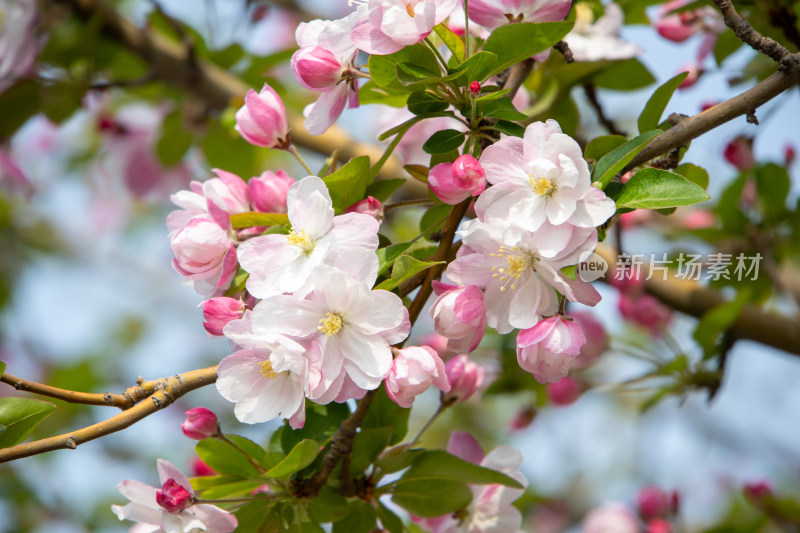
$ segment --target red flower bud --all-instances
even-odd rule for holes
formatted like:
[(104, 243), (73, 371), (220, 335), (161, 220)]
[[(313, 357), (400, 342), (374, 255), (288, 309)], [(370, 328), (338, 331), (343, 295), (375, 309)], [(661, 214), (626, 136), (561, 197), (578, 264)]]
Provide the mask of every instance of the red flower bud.
[(156, 503), (170, 513), (177, 513), (193, 505), (193, 495), (186, 488), (182, 486), (170, 477), (163, 485), (161, 489), (156, 492)]
[(188, 437), (193, 439), (200, 440), (218, 435), (219, 431), (218, 421), (216, 415), (208, 409), (203, 407), (198, 407), (186, 411), (186, 419), (181, 425), (184, 434)]
[(470, 83), (469, 88), (469, 92), (474, 96), (478, 95), (479, 94), (481, 90), (481, 86), (479, 82), (478, 81), (474, 81)]

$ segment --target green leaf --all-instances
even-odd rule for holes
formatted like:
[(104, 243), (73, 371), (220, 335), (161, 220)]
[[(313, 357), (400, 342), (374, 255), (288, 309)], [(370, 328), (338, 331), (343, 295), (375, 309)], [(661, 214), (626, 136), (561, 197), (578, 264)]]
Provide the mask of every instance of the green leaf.
[(346, 403), (339, 404), (334, 402), (324, 405), (319, 405), (312, 402), (306, 402), (306, 421), (304, 427), (296, 430), (291, 430), (287, 423), (281, 432), (280, 439), (280, 449), (286, 454), (304, 439), (311, 439), (317, 442), (324, 443), (331, 437), (341, 424), (351, 413)]
[(598, 160), (612, 150), (626, 143), (627, 139), (623, 136), (619, 135), (604, 135), (596, 138), (589, 142), (586, 147), (584, 153), (584, 158), (589, 159)]
[(453, 207), (446, 204), (435, 204), (424, 213), (419, 224), (420, 233), (427, 233), (431, 231), (435, 231), (436, 228), (443, 226), (447, 216), (449, 215)]
[(407, 242), (393, 245), (379, 249), (376, 251), (379, 261), (379, 265), (378, 274), (379, 276), (385, 272), (394, 264), (395, 260), (399, 257), (410, 247), (412, 243)]
[(416, 115), (420, 115), (430, 113), (434, 113), (444, 111), (449, 107), (449, 104), (441, 98), (428, 92), (422, 91), (411, 93), (407, 102), (409, 111)]
[(436, 154), (449, 152), (458, 149), (464, 141), (466, 133), (465, 132), (449, 129), (444, 129), (436, 132), (429, 138), (425, 142), (422, 147), (425, 152), (429, 154)]
[(322, 523), (335, 522), (345, 517), (348, 513), (348, 507), (346, 498), (340, 494), (329, 485), (323, 485), (318, 495), (308, 501), (308, 511), (311, 518), (318, 523)]
[[(510, 92), (510, 87), (505, 89), (495, 90), (491, 90), (483, 94), (474, 100), (479, 103), (486, 102), (500, 98)], [(484, 90), (489, 89), (494, 89), (494, 86), (488, 86), (483, 88)]]
[(707, 356), (714, 353), (717, 341), (720, 335), (729, 329), (737, 320), (747, 300), (747, 295), (748, 291), (741, 291), (735, 300), (718, 305), (704, 313), (697, 325), (693, 334), (694, 338), (703, 349)]
[(519, 482), (503, 473), (471, 463), (442, 450), (430, 450), (415, 459), (411, 466), (405, 473), (401, 479), (402, 481), (421, 480), (445, 480), (456, 481), (471, 484), (498, 484), (519, 489), (524, 488)]
[(5, 362), (0, 361), (0, 378), (3, 374), (7, 366)]
[(477, 81), (480, 81), (504, 70), (519, 62), (547, 49), (562, 39), (572, 28), (575, 22), (569, 21), (551, 22), (534, 23), (524, 22), (500, 26), (492, 32), (484, 44), (483, 51), (495, 54), (499, 58), (490, 73)]
[(768, 163), (763, 165), (759, 165), (755, 170), (755, 176), (758, 196), (761, 201), (764, 218), (768, 220), (780, 220), (786, 209), (786, 201), (790, 188), (790, 179), (787, 171), (785, 167), (772, 163)]
[(359, 104), (382, 104), (394, 107), (405, 107), (409, 95), (406, 90), (395, 90), (390, 88), (380, 87), (370, 80), (359, 89)]
[(426, 262), (418, 260), (409, 255), (402, 255), (396, 260), (392, 269), (391, 278), (381, 283), (375, 288), (390, 291), (418, 273), (428, 269), (438, 264), (444, 263), (444, 261)]
[(386, 202), (396, 190), (405, 184), (406, 180), (402, 178), (396, 178), (392, 179), (383, 179), (375, 181), (366, 188), (366, 196), (371, 196), (382, 202)]
[(639, 132), (643, 132), (656, 129), (660, 123), (660, 119), (673, 94), (678, 87), (688, 76), (688, 72), (682, 72), (669, 80), (656, 89), (645, 106), (638, 119), (638, 126)]
[(678, 166), (674, 171), (675, 172), (683, 176), (704, 189), (708, 188), (709, 180), (709, 174), (705, 169), (691, 163), (685, 163)]
[(455, 82), (463, 85), (467, 85), (473, 81), (482, 81), (489, 77), (495, 69), (498, 59), (496, 54), (484, 50), (475, 53), (465, 61), (453, 69), (454, 73), (459, 71), (460, 75), (454, 79)]
[(397, 77), (401, 84), (407, 87), (412, 86), (418, 86), (436, 83), (436, 80), (441, 78), (441, 70), (430, 70), (420, 66), (405, 62), (397, 63), (396, 69)]
[(231, 498), (244, 496), (248, 496), (257, 488), (264, 484), (264, 479), (244, 480), (237, 478), (236, 482), (221, 484), (209, 488), (203, 491), (202, 496), (205, 499), (214, 499)]
[(181, 161), (193, 142), (193, 135), (184, 129), (182, 119), (180, 112), (177, 109), (166, 117), (162, 126), (161, 134), (156, 147), (156, 152), (162, 164), (169, 167), (175, 165)]
[(399, 406), (390, 399), (383, 388), (381, 387), (365, 417), (362, 429), (379, 428), (384, 428), (388, 427), (392, 429), (392, 433), (388, 445), (393, 445), (400, 441), (406, 436), (408, 429), (408, 417), (411, 409), (406, 409)]
[(0, 398), (0, 425), (4, 426), (5, 430), (0, 436), (0, 448), (5, 448), (17, 445), (26, 439), (37, 425), (50, 415), (57, 407), (52, 403), (34, 399), (15, 397)]
[(504, 120), (498, 120), (492, 127), (497, 130), (508, 135), (522, 138), (524, 136), (525, 128), (522, 126), (516, 123)]
[(335, 172), (323, 178), (331, 196), (334, 209), (339, 213), (343, 212), (346, 208), (365, 197), (366, 189), (370, 182), (370, 160), (368, 156), (357, 156)]
[(239, 176), (246, 178), (260, 173), (259, 167), (260, 155), (258, 151), (262, 149), (249, 144), (234, 131), (226, 129), (217, 121), (210, 121), (208, 132), (202, 143), (203, 153), (210, 167), (215, 168), (222, 168)]
[(403, 522), (399, 517), (379, 501), (378, 502), (377, 514), (381, 524), (382, 528), (386, 530), (390, 533), (403, 533)]
[(230, 215), (231, 223), (232, 227), (236, 229), (259, 226), (272, 226), (289, 224), (288, 215), (281, 213), (244, 212)]
[(82, 99), (88, 88), (84, 85), (78, 85), (74, 83), (59, 82), (52, 85), (43, 85), (41, 91), (41, 100), (42, 110), (49, 119), (57, 123), (61, 123), (73, 115), (73, 113), (82, 107)]
[(388, 450), (374, 462), (378, 466), (384, 474), (394, 473), (403, 470), (411, 465), (421, 454), (426, 453), (426, 451), (421, 449), (407, 449), (407, 445), (401, 445), (389, 450)]
[(703, 188), (678, 174), (664, 170), (652, 168), (646, 168), (636, 172), (633, 176), (625, 185), (616, 202), (618, 208), (643, 209), (659, 209), (696, 204), (708, 200), (709, 196)]
[(38, 83), (30, 80), (23, 80), (5, 89), (0, 95), (0, 131), (0, 139), (4, 140), (8, 138), (31, 117), (39, 111), (41, 102)]
[(218, 473), (223, 474), (230, 474), (242, 476), (246, 478), (257, 477), (261, 475), (257, 468), (248, 460), (246, 456), (226, 442), (217, 439), (209, 438), (201, 441), (195, 446), (195, 450), (199, 457)]
[(628, 60), (617, 62), (602, 70), (594, 78), (594, 82), (597, 87), (606, 89), (626, 91), (640, 89), (650, 85), (656, 81), (652, 74), (649, 71), (638, 59), (634, 58)]
[(598, 160), (594, 169), (593, 180), (600, 182), (603, 188), (647, 145), (652, 138), (662, 133), (661, 130), (653, 130), (641, 134), (633, 139), (614, 149)]
[(399, 90), (408, 90), (397, 80), (397, 64), (406, 63), (434, 72), (439, 73), (439, 63), (432, 51), (424, 44), (419, 43), (404, 48), (396, 53), (382, 56), (371, 55), (368, 62), (369, 70), (372, 80), (377, 86)]
[(356, 476), (364, 472), (378, 457), (387, 446), (390, 439), (393, 435), (394, 428), (390, 426), (373, 428), (362, 428), (360, 432), (354, 437), (351, 458), (351, 475)]
[(468, 506), (472, 499), (472, 493), (469, 487), (464, 483), (451, 480), (437, 479), (435, 480), (424, 480), (400, 481), (392, 486), (392, 501), (412, 514), (420, 517), (433, 518), (458, 511)]
[(403, 167), (410, 176), (419, 181), (423, 183), (427, 184), (427, 178), (429, 171), (429, 167), (422, 165), (415, 165), (406, 165)]
[(349, 511), (344, 518), (334, 523), (332, 529), (333, 533), (370, 533), (374, 528), (376, 524), (377, 516), (376, 510), (370, 505), (362, 500), (356, 499), (349, 502)]
[(285, 478), (301, 470), (312, 463), (319, 453), (319, 444), (313, 440), (305, 439), (296, 445), (283, 460), (264, 474), (265, 476), (275, 478)]
[(434, 31), (442, 40), (459, 63), (463, 62), (465, 57), (465, 45), (461, 38), (450, 30), (443, 22), (434, 27)]
[(246, 282), (249, 277), (249, 273), (245, 271), (240, 267), (238, 267), (237, 272), (230, 286), (224, 295), (231, 297), (246, 288)]
[(483, 106), (482, 113), (485, 116), (512, 121), (517, 121), (524, 120), (528, 117), (523, 113), (519, 112), (508, 97), (503, 97), (503, 98), (492, 100)]
[(238, 523), (237, 531), (252, 533), (268, 533), (283, 532), (281, 513), (282, 509), (282, 503), (271, 505), (262, 500), (248, 503), (243, 506), (234, 513), (237, 519)]
[(731, 55), (743, 45), (743, 43), (736, 35), (733, 31), (723, 31), (718, 37), (714, 45), (713, 52), (714, 58), (717, 65), (721, 66), (725, 59)]

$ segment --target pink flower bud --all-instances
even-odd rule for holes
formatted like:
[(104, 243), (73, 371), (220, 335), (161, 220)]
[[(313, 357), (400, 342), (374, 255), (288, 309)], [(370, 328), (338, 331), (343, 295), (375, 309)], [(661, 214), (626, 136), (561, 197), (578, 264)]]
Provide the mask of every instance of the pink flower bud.
[(509, 428), (512, 431), (518, 431), (526, 428), (532, 424), (538, 413), (534, 406), (528, 406), (519, 410), (510, 423)]
[(372, 196), (368, 196), (367, 198), (353, 204), (346, 209), (344, 213), (351, 213), (351, 212), (367, 214), (372, 216), (378, 220), (379, 222), (383, 220), (384, 212), (384, 208), (381, 202)]
[(672, 512), (672, 496), (657, 486), (649, 485), (640, 489), (637, 498), (637, 505), (640, 515), (646, 520), (665, 516)]
[(582, 392), (582, 385), (576, 380), (568, 376), (553, 383), (549, 383), (546, 387), (547, 395), (549, 399), (554, 405), (563, 406), (569, 405), (575, 402), (580, 396)]
[(691, 64), (681, 67), (680, 72), (688, 72), (688, 76), (681, 82), (677, 89), (680, 90), (688, 89), (689, 88), (696, 84), (700, 77), (704, 72), (702, 68), (699, 64)]
[(239, 300), (227, 297), (216, 297), (202, 302), (204, 321), (203, 325), (208, 333), (218, 336), (222, 336), (224, 327), (228, 322), (242, 318), (245, 311), (245, 306), (243, 302)]
[(206, 463), (201, 459), (199, 457), (195, 457), (191, 463), (191, 467), (194, 477), (214, 476), (219, 474), (214, 470)]
[(453, 163), (442, 163), (435, 166), (430, 170), (428, 177), (429, 186), (439, 200), (450, 205), (455, 205), (472, 196), (477, 196), (485, 190), (486, 184), (485, 173), (477, 160), (468, 155), (462, 155)]
[(753, 138), (739, 135), (727, 144), (724, 151), (724, 156), (727, 161), (734, 166), (741, 172), (749, 170), (755, 166), (755, 161), (752, 148), (753, 144)]
[(569, 317), (582, 328), (587, 342), (582, 346), (579, 354), (575, 362), (575, 368), (583, 368), (594, 362), (597, 359), (608, 349), (609, 343), (609, 339), (604, 327), (591, 313), (578, 311), (570, 313)]
[(219, 435), (219, 426), (217, 416), (209, 409), (202, 407), (198, 407), (186, 411), (186, 419), (181, 425), (184, 434), (188, 437), (197, 440), (201, 440)]
[(235, 174), (219, 169), (211, 169), (218, 177), (207, 180), (202, 185), (203, 195), (208, 202), (227, 214), (234, 214), (250, 211), (250, 205), (252, 198), (250, 189), (245, 181)]
[(757, 504), (763, 502), (764, 499), (772, 496), (773, 490), (770, 483), (764, 480), (756, 482), (751, 482), (744, 485), (744, 494), (753, 502)]
[(271, 88), (266, 83), (259, 94), (252, 89), (247, 92), (244, 106), (238, 110), (235, 116), (237, 124), (236, 129), (248, 142), (256, 146), (285, 149), (289, 146), (289, 129), (284, 105), (278, 94)]
[(291, 58), (291, 67), (297, 81), (306, 88), (317, 91), (325, 91), (331, 89), (340, 81), (345, 70), (341, 63), (332, 52), (324, 48), (318, 46), (301, 48)]
[(710, 109), (716, 105), (717, 105), (717, 102), (711, 101), (707, 101), (702, 103), (700, 108), (701, 112), (708, 111), (706, 110)]
[(481, 86), (479, 82), (477, 81), (472, 81), (469, 86), (469, 92), (474, 96), (478, 95), (479, 94), (481, 90)]
[(646, 533), (672, 533), (672, 528), (671, 524), (667, 521), (661, 518), (648, 521), (646, 529)]
[(267, 171), (256, 177), (251, 178), (248, 183), (256, 210), (266, 213), (287, 213), (287, 203), (288, 189), (296, 182), (282, 170), (278, 170), (277, 172)]
[(445, 395), (445, 402), (453, 403), (466, 401), (476, 392), (484, 380), (485, 372), (483, 367), (471, 361), (467, 355), (462, 354), (454, 357), (447, 362), (445, 366), (446, 375), (451, 388), (449, 393)]
[(700, 30), (702, 26), (702, 21), (698, 19), (697, 15), (692, 12), (686, 12), (671, 14), (667, 13), (686, 4), (683, 0), (675, 0), (666, 3), (661, 7), (659, 18), (653, 25), (660, 36), (672, 41), (680, 43), (688, 39)]
[(671, 318), (673, 313), (650, 294), (640, 294), (636, 295), (623, 292), (620, 296), (618, 303), (618, 308), (621, 315), (626, 319), (648, 330), (654, 335), (659, 335)]
[(787, 143), (784, 148), (784, 163), (787, 167), (792, 165), (796, 158), (796, 150), (792, 144)]
[(449, 339), (447, 346), (450, 351), (468, 353), (476, 349), (483, 337), (486, 327), (486, 322), (483, 293), (477, 286), (459, 287), (434, 281), (433, 286), (435, 292), (439, 296), (431, 308), (430, 312), (433, 319), (436, 332)]
[(161, 489), (156, 492), (156, 503), (170, 513), (176, 513), (193, 506), (193, 497), (190, 491), (171, 478), (169, 478), (163, 484)]
[(390, 372), (385, 381), (385, 386), (388, 397), (401, 407), (410, 408), (416, 396), (426, 391), (432, 384), (444, 392), (450, 391), (450, 386), (446, 376), (444, 363), (433, 349), (427, 346), (419, 347), (409, 347), (399, 350), (393, 362)]
[(586, 338), (580, 326), (574, 322), (567, 320), (560, 316), (554, 316), (547, 319), (541, 320), (533, 327), (520, 331), (517, 337), (517, 358), (521, 368), (533, 374), (536, 380), (542, 383), (553, 383), (566, 376), (569, 369), (573, 364), (582, 347), (586, 342)]

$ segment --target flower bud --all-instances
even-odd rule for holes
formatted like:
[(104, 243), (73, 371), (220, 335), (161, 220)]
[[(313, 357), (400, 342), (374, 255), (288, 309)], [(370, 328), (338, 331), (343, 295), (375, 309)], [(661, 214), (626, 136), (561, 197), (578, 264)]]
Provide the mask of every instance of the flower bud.
[(433, 287), (435, 292), (439, 296), (430, 309), (431, 316), (434, 321), (434, 328), (437, 333), (449, 339), (447, 345), (449, 351), (467, 353), (474, 351), (482, 340), (486, 327), (486, 321), (483, 294), (477, 286), (461, 287), (445, 284), (434, 280)]
[(171, 478), (169, 478), (156, 493), (156, 503), (170, 513), (177, 513), (193, 505), (193, 497), (190, 491)]
[(217, 416), (210, 410), (203, 407), (198, 407), (186, 411), (186, 419), (181, 425), (184, 434), (188, 437), (197, 440), (213, 437), (219, 434), (219, 426)]
[(384, 208), (381, 202), (372, 196), (368, 196), (367, 198), (353, 204), (346, 209), (344, 213), (351, 213), (351, 212), (367, 214), (372, 216), (378, 220), (379, 222), (383, 220), (384, 212)]
[(195, 457), (191, 463), (191, 467), (194, 477), (214, 476), (219, 474), (213, 469), (199, 457)]
[(744, 485), (744, 493), (749, 499), (755, 503), (761, 503), (766, 498), (772, 496), (773, 492), (771, 484), (766, 481), (761, 481), (757, 482), (751, 482)]
[(385, 386), (388, 397), (401, 407), (410, 408), (414, 401), (415, 397), (428, 389), (432, 384), (444, 392), (451, 391), (445, 372), (445, 365), (434, 350), (426, 345), (419, 347), (409, 347), (398, 350), (393, 362), (390, 372), (385, 381)]
[(575, 402), (580, 396), (582, 392), (582, 385), (576, 380), (568, 376), (556, 382), (547, 384), (546, 389), (548, 398), (553, 405), (564, 406), (569, 405)]
[(518, 431), (528, 427), (533, 423), (538, 413), (536, 406), (530, 405), (519, 410), (509, 424), (509, 429), (512, 431)]
[(203, 325), (207, 332), (213, 335), (222, 336), (224, 327), (228, 322), (242, 318), (245, 311), (245, 306), (243, 302), (239, 300), (227, 297), (216, 297), (202, 302), (204, 321)]
[(792, 165), (796, 158), (796, 151), (795, 147), (791, 144), (787, 143), (784, 148), (784, 163), (787, 167)]
[(265, 84), (260, 93), (256, 93), (252, 88), (246, 94), (244, 106), (237, 111), (235, 116), (237, 124), (235, 128), (248, 142), (256, 146), (285, 149), (289, 146), (289, 131), (285, 108), (281, 99), (272, 88)]
[(701, 29), (702, 23), (694, 12), (685, 12), (670, 14), (671, 11), (685, 5), (684, 0), (674, 0), (664, 4), (661, 8), (659, 18), (653, 25), (659, 35), (674, 42), (679, 43), (688, 39)]
[(580, 352), (581, 347), (586, 343), (586, 338), (580, 326), (574, 322), (567, 320), (560, 316), (555, 316), (540, 321), (531, 328), (521, 330), (517, 337), (517, 358), (521, 368), (533, 374), (536, 380), (542, 383), (553, 383), (564, 377)]
[(695, 85), (704, 71), (700, 65), (695, 63), (687, 65), (681, 68), (680, 72), (688, 72), (688, 76), (681, 82), (677, 89), (682, 90), (687, 89)]
[(637, 498), (637, 505), (640, 515), (646, 520), (665, 516), (672, 513), (672, 496), (657, 486), (649, 485), (640, 489)]
[(648, 330), (655, 335), (659, 335), (671, 318), (672, 314), (670, 310), (649, 294), (631, 294), (623, 292), (619, 297), (618, 306), (619, 312), (624, 318)]
[(646, 528), (646, 533), (671, 533), (673, 530), (671, 525), (668, 521), (658, 518), (660, 519), (655, 519), (648, 522)]
[(435, 166), (430, 170), (428, 177), (429, 186), (439, 200), (450, 205), (455, 205), (472, 196), (477, 196), (485, 190), (486, 184), (485, 173), (477, 160), (469, 155), (462, 155), (453, 163), (442, 163)]
[(753, 153), (753, 138), (740, 135), (736, 137), (728, 143), (724, 150), (724, 156), (727, 161), (734, 166), (741, 172), (744, 172), (751, 169), (755, 166), (755, 161)]
[(447, 362), (445, 366), (445, 372), (449, 383), (451, 387), (450, 391), (445, 396), (444, 401), (453, 403), (466, 401), (476, 392), (484, 380), (485, 371), (483, 367), (471, 361), (467, 355), (461, 354), (454, 357)]
[(277, 172), (267, 171), (256, 177), (251, 178), (248, 183), (256, 210), (266, 213), (287, 213), (287, 202), (288, 190), (296, 182), (282, 170), (278, 170)]
[(300, 48), (291, 58), (291, 67), (297, 81), (306, 88), (317, 91), (326, 91), (333, 87), (342, 79), (342, 75), (345, 69), (333, 53), (320, 46)]
[(472, 81), (469, 86), (469, 91), (473, 96), (477, 96), (480, 92), (481, 90), (481, 86), (479, 82), (477, 81)]

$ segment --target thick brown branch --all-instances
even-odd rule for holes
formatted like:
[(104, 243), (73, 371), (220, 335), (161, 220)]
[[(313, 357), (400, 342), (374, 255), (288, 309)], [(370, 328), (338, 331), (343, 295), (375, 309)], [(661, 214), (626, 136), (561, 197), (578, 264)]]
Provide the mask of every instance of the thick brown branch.
[[(747, 339), (800, 356), (800, 323), (788, 317), (765, 311), (748, 304), (728, 331), (734, 339)], [(644, 283), (646, 290), (664, 304), (672, 309), (694, 317), (700, 317), (713, 308), (727, 301), (719, 292), (689, 280), (680, 279), (670, 274), (664, 279), (660, 271)], [(614, 272), (616, 261), (616, 251), (607, 246), (601, 246), (595, 251), (609, 263), (609, 273)]]
[[(757, 51), (766, 55), (782, 65), (783, 68), (793, 68), (795, 71), (800, 65), (797, 58), (792, 59), (793, 54), (788, 50), (773, 39), (761, 35), (744, 19), (739, 15), (735, 9), (731, 0), (713, 0), (715, 4), (721, 12), (726, 25), (733, 30), (737, 37)], [(788, 60), (793, 64), (787, 64)]]
[[(245, 82), (223, 69), (204, 59), (188, 60), (186, 47), (156, 32), (145, 32), (121, 16), (111, 7), (101, 0), (51, 0), (67, 4), (80, 16), (87, 19), (98, 16), (102, 19), (106, 33), (141, 57), (149, 64), (151, 72), (158, 78), (203, 100), (210, 109), (221, 110), (242, 101), (249, 87)], [(327, 155), (338, 149), (343, 159), (350, 159), (358, 155), (368, 155), (374, 163), (381, 157), (382, 151), (371, 145), (355, 141), (342, 130), (334, 126), (323, 135), (315, 136), (308, 134), (303, 126), (303, 117), (291, 113), (289, 119), (292, 141), (299, 146)], [(380, 171), (379, 177), (401, 177), (406, 175), (396, 159), (390, 158)]]
[(149, 397), (150, 401), (143, 401), (111, 418), (104, 421), (73, 432), (18, 445), (0, 450), (0, 463), (60, 449), (74, 449), (81, 444), (124, 429), (171, 404), (178, 398), (195, 389), (214, 383), (217, 378), (217, 367), (213, 366), (154, 381), (139, 383), (142, 388), (152, 387), (154, 391)]
[(128, 388), (123, 394), (101, 393), (87, 393), (63, 389), (23, 379), (4, 372), (0, 380), (18, 390), (29, 392), (65, 401), (71, 403), (117, 407), (123, 410), (129, 409), (137, 403), (154, 392), (152, 387), (148, 389), (141, 384)]

